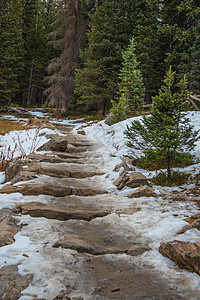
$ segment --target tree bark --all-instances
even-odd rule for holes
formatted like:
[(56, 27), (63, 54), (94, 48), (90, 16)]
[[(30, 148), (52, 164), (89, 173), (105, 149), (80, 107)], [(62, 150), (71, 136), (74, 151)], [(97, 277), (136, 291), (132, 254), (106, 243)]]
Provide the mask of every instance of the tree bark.
[(190, 95), (189, 97), (194, 100), (199, 101), (200, 101), (200, 98), (196, 95)]
[(170, 156), (167, 156), (167, 175), (169, 180), (171, 180), (171, 173), (170, 160)]
[(189, 99), (191, 104), (192, 104), (196, 111), (200, 111), (199, 107), (198, 107), (194, 101), (192, 99), (190, 95), (190, 99)]

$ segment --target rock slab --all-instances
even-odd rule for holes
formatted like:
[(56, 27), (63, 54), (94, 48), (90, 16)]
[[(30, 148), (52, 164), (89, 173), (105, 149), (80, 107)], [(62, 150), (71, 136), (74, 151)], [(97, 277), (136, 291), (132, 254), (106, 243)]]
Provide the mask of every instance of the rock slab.
[(7, 265), (9, 266), (4, 266), (0, 271), (0, 299), (5, 300), (16, 300), (20, 298), (21, 294), (22, 291), (28, 287), (28, 285), (32, 282), (33, 278), (32, 274), (27, 274), (29, 275), (22, 276), (18, 274), (18, 269), (17, 265)]
[(182, 229), (177, 232), (177, 234), (182, 234), (186, 232), (188, 230), (193, 229), (191, 228), (195, 228), (199, 230), (200, 230), (200, 214), (196, 214), (192, 216), (185, 219), (184, 220), (190, 224), (185, 226)]
[(50, 219), (56, 219), (61, 221), (65, 221), (70, 219), (85, 220), (89, 221), (95, 218), (99, 217), (103, 217), (111, 213), (107, 210), (101, 210), (81, 209), (73, 209), (75, 210), (70, 209), (70, 210), (59, 208), (49, 205), (38, 202), (31, 202), (25, 204), (21, 206), (22, 214), (28, 214), (33, 217), (44, 217)]
[(117, 186), (117, 189), (120, 190), (124, 188), (126, 186), (131, 188), (135, 188), (144, 185), (150, 186), (150, 185), (146, 177), (140, 172), (130, 172), (124, 171), (114, 183), (115, 186)]
[(155, 196), (154, 190), (153, 188), (146, 185), (145, 185), (143, 186), (142, 186), (138, 188), (130, 193), (126, 195), (129, 198), (133, 198), (144, 197), (148, 197)]
[(191, 242), (174, 241), (170, 242), (165, 242), (161, 244), (159, 248), (159, 252), (164, 256), (169, 258), (178, 264), (181, 268), (185, 268), (189, 271), (195, 272), (200, 275), (200, 242), (193, 243)]
[(11, 216), (7, 216), (7, 217), (0, 221), (0, 226), (1, 230), (0, 235), (0, 247), (8, 245), (14, 243), (15, 240), (14, 239), (15, 234), (19, 232), (21, 229), (21, 227), (17, 225), (17, 221), (12, 217)]

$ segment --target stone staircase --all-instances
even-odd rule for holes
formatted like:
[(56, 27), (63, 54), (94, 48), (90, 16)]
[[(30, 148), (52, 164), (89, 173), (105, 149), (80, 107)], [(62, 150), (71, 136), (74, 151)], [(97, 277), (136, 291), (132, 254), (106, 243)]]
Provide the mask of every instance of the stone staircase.
[[(176, 299), (188, 299), (182, 295), (165, 280), (161, 278), (157, 272), (149, 267), (138, 263), (142, 254), (150, 250), (147, 240), (142, 240), (136, 230), (130, 229), (115, 212), (121, 207), (120, 197), (106, 184), (103, 155), (96, 151), (100, 146), (93, 143), (84, 136), (74, 134), (72, 126), (56, 125), (56, 129), (63, 135), (50, 136), (50, 141), (38, 150), (49, 152), (33, 154), (25, 161), (13, 161), (6, 170), (7, 180), (12, 182), (0, 190), (0, 194), (7, 193), (21, 193), (28, 202), (18, 206), (14, 213), (30, 216), (29, 220), (32, 225), (22, 227), (22, 234), (29, 237), (38, 247), (38, 251), (48, 265), (47, 271), (42, 270), (44, 264), (40, 263), (42, 278), (37, 276), (34, 281), (34, 271), (28, 278), (20, 275), (17, 282), (16, 267), (14, 267), (14, 276), (11, 283), (12, 271), (6, 269), (10, 276), (4, 277), (5, 269), (0, 269), (0, 291), (1, 299), (19, 299), (19, 293), (31, 283), (34, 294), (24, 294), (25, 299), (36, 299), (40, 300), (63, 299), (85, 300), (94, 299), (159, 299), (163, 300)], [(43, 282), (52, 281), (55, 278), (57, 285), (54, 290), (43, 287)], [(44, 228), (37, 228), (39, 220), (43, 217)], [(18, 284), (25, 278), (27, 284)], [(13, 290), (19, 291), (14, 294)], [(43, 290), (41, 298), (41, 288)]]

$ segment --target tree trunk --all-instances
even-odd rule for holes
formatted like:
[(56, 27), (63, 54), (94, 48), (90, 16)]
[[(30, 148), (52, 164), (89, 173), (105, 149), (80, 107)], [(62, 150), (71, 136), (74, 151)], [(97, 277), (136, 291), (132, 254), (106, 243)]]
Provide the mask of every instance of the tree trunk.
[(102, 103), (102, 110), (101, 115), (104, 116), (105, 116), (106, 102), (106, 101), (105, 99)]
[(171, 172), (170, 161), (170, 157), (168, 154), (167, 159), (167, 175), (169, 180), (171, 180)]

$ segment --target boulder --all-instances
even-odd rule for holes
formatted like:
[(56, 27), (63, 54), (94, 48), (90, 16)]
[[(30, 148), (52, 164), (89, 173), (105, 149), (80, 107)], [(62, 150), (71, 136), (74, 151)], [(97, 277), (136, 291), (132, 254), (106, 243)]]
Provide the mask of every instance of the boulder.
[(21, 292), (29, 286), (33, 279), (33, 275), (29, 274), (24, 276), (19, 275), (18, 270), (18, 266), (16, 265), (7, 265), (9, 266), (4, 266), (0, 271), (0, 299), (5, 300), (16, 300), (20, 298), (21, 296)]
[(141, 186), (135, 190), (130, 193), (126, 195), (126, 197), (131, 198), (146, 197), (156, 196), (155, 195), (154, 190), (153, 188), (146, 185), (142, 186)]
[(118, 188), (116, 189), (120, 190), (124, 187), (126, 182), (127, 182), (128, 178), (128, 172), (124, 171), (119, 177), (116, 181), (115, 179), (114, 185)]
[(140, 172), (130, 172), (124, 171), (119, 177), (116, 181), (115, 179), (114, 185), (120, 190), (126, 186), (133, 188), (140, 187), (138, 186), (145, 185), (150, 186), (150, 184), (148, 182), (146, 177)]
[(48, 151), (65, 152), (67, 150), (68, 142), (69, 141), (65, 140), (56, 141), (52, 139), (53, 140), (51, 140), (43, 145), (36, 150), (39, 151)]
[(19, 171), (15, 177), (11, 180), (11, 183), (14, 184), (18, 182), (31, 180), (32, 179), (37, 178), (37, 177), (33, 172), (25, 171)]
[(198, 273), (200, 276), (200, 242), (193, 243), (191, 242), (174, 241), (172, 242), (163, 242), (159, 248), (159, 252), (164, 256), (169, 258), (175, 262), (182, 268), (184, 268), (190, 271)]
[(0, 236), (0, 247), (8, 245), (14, 243), (15, 240), (14, 239), (15, 234), (21, 230), (21, 228), (18, 224), (17, 226), (17, 221), (14, 217), (15, 214), (10, 211), (11, 210), (6, 209), (2, 209), (1, 211), (0, 209), (0, 229), (1, 227)]
[(95, 218), (99, 217), (103, 217), (111, 213), (107, 210), (103, 210), (79, 209), (73, 209), (59, 208), (45, 204), (38, 202), (29, 202), (31, 203), (26, 203), (21, 206), (22, 214), (28, 214), (33, 217), (44, 217), (50, 219), (56, 219), (61, 221), (65, 221), (71, 219), (85, 220), (89, 221)]
[(128, 179), (125, 184), (127, 187), (134, 188), (138, 187), (142, 185), (145, 185), (150, 186), (150, 184), (148, 182), (146, 177), (140, 172), (131, 172), (128, 177)]
[(185, 226), (182, 229), (177, 232), (177, 234), (182, 234), (186, 232), (186, 231), (190, 229), (195, 228), (199, 230), (200, 230), (200, 213), (199, 213), (185, 219), (184, 220), (190, 224)]
[(22, 164), (18, 160), (14, 160), (10, 162), (9, 163), (6, 168), (5, 171), (5, 175), (6, 181), (9, 181), (13, 179), (22, 168)]
[(69, 136), (64, 136), (66, 137), (54, 135), (50, 135), (46, 137), (52, 139), (37, 149), (37, 151), (51, 151), (62, 152), (66, 152), (69, 145), (69, 144), (74, 145), (76, 144), (76, 142), (74, 138)]

